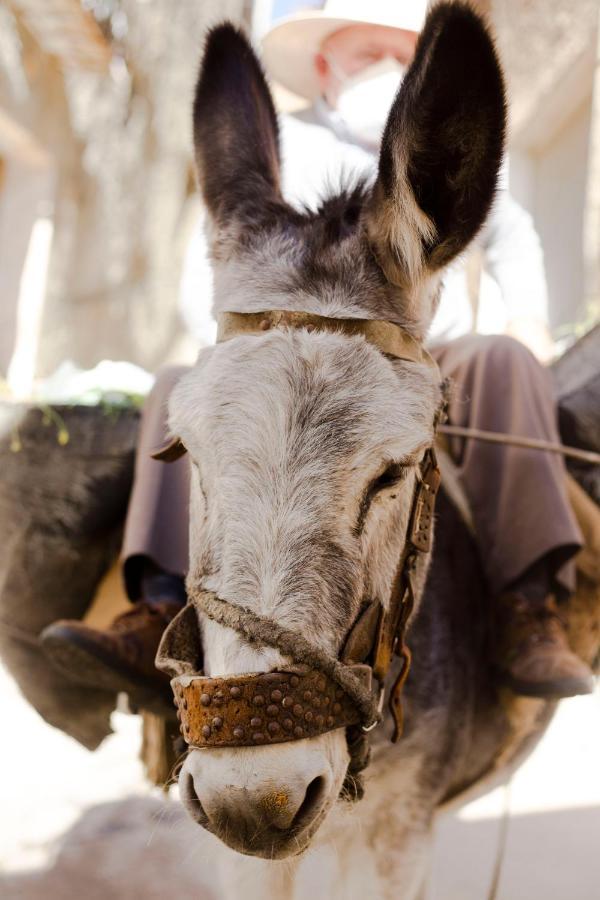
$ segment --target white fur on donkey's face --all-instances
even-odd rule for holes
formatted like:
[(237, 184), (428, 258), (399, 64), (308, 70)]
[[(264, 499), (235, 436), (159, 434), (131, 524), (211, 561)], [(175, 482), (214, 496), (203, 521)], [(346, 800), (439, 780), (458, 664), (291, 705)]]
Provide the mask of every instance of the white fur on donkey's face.
[[(196, 367), (177, 384), (170, 401), (170, 426), (187, 447), (192, 461), (190, 571), (193, 582), (273, 619), (333, 653), (337, 653), (364, 597), (387, 603), (405, 533), (420, 458), (430, 441), (439, 388), (434, 371), (425, 366), (388, 360), (361, 337), (278, 329), (261, 336), (241, 336), (204, 351)], [(339, 794), (348, 762), (344, 729), (312, 739), (274, 746), (191, 753), (183, 776), (208, 798), (223, 797), (224, 786), (237, 784), (247, 798), (251, 784), (278, 785), (301, 781), (309, 761), (321, 783), (323, 795), (318, 812), (302, 835), (294, 834), (294, 849), (308, 841)], [(207, 621), (203, 623), (204, 671), (213, 677), (275, 669), (287, 663), (274, 648), (252, 649), (236, 632)], [(366, 504), (367, 488), (392, 461), (406, 464), (404, 480), (380, 491)]]

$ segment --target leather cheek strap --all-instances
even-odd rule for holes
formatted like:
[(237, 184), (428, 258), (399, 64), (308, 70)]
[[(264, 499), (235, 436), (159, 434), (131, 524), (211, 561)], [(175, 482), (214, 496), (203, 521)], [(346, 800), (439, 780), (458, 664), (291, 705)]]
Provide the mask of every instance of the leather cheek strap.
[[(219, 678), (182, 675), (171, 680), (183, 736), (188, 744), (195, 747), (234, 747), (272, 744), (314, 737), (332, 730), (357, 724), (360, 720), (355, 703), (339, 686), (322, 672), (308, 668), (304, 671), (263, 673)], [(370, 684), (371, 672), (368, 666), (354, 666), (353, 671)]]

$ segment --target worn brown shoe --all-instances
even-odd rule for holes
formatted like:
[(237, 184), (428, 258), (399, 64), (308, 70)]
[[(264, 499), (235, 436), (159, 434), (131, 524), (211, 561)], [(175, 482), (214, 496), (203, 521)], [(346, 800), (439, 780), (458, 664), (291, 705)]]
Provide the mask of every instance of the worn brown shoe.
[(569, 647), (567, 636), (553, 597), (536, 604), (517, 594), (507, 594), (500, 598), (498, 608), (496, 658), (502, 681), (517, 694), (547, 699), (557, 699), (591, 693), (595, 687), (592, 671)]
[(164, 713), (166, 701), (168, 710), (172, 710), (168, 677), (156, 669), (154, 662), (159, 643), (166, 626), (182, 608), (179, 603), (168, 600), (148, 602), (143, 600), (135, 603), (131, 609), (117, 617), (106, 630), (92, 628), (77, 620), (60, 620), (47, 627), (41, 634), (42, 646), (53, 663), (70, 678), (89, 687), (127, 693), (133, 710), (140, 707)]

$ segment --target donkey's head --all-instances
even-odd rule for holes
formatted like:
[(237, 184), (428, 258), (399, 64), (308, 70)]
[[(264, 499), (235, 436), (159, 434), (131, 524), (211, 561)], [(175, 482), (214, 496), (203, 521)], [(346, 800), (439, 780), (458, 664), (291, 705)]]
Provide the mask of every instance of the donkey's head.
[[(387, 605), (405, 537), (419, 462), (432, 439), (434, 416), (440, 401), (438, 377), (432, 366), (394, 359), (358, 335), (279, 326), (251, 336), (242, 334), (202, 351), (196, 367), (177, 386), (170, 402), (170, 426), (188, 450), (192, 461), (191, 552), (190, 583), (269, 618), (335, 657), (366, 599)], [(305, 311), (328, 317), (388, 320), (421, 342), (436, 307), (443, 267), (463, 250), (482, 225), (492, 201), (502, 151), (504, 124), (503, 82), (491, 40), (478, 17), (463, 4), (441, 4), (430, 14), (414, 59), (388, 116), (375, 185), (359, 185), (325, 201), (316, 213), (292, 209), (281, 197), (277, 122), (271, 97), (259, 64), (245, 38), (229, 24), (217, 27), (208, 38), (194, 106), (195, 148), (199, 179), (209, 216), (215, 275), (215, 312)], [(179, 778), (183, 800), (194, 818), (240, 852), (279, 858), (303, 849), (339, 795), (349, 760), (343, 728), (312, 738), (268, 746), (191, 750)], [(251, 645), (236, 630), (203, 618), (200, 623), (204, 673), (217, 677), (284, 669), (291, 663), (278, 650)]]

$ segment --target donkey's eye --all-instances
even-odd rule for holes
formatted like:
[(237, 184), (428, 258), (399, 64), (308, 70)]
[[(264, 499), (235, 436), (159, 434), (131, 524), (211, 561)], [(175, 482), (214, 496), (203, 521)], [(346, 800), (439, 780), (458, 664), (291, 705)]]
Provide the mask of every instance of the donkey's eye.
[(405, 478), (411, 465), (395, 462), (389, 464), (382, 473), (369, 484), (364, 493), (360, 504), (358, 516), (353, 530), (355, 535), (359, 535), (363, 527), (372, 502), (378, 494), (389, 488), (396, 486)]
[(392, 487), (405, 478), (408, 471), (408, 467), (400, 463), (391, 463), (371, 484), (369, 488), (369, 492), (372, 496), (389, 487)]

